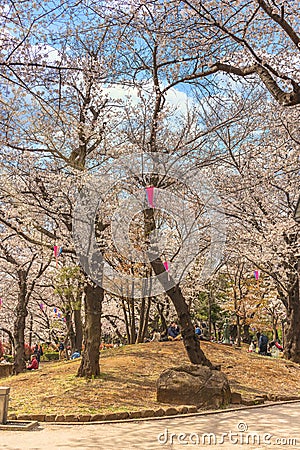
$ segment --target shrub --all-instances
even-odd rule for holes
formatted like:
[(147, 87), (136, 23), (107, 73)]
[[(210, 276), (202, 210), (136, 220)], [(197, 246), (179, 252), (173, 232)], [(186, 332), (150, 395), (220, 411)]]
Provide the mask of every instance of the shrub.
[(41, 358), (42, 361), (51, 361), (58, 360), (59, 358), (59, 353), (57, 352), (46, 352), (46, 354), (45, 352)]

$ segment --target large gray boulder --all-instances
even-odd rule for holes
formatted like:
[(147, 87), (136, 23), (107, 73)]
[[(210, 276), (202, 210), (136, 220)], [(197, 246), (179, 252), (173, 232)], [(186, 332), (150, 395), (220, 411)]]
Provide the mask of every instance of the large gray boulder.
[(195, 405), (198, 407), (219, 407), (230, 403), (231, 393), (229, 383), (225, 374), (217, 370), (212, 370), (205, 366), (192, 364), (176, 368), (171, 368), (164, 371), (160, 376), (157, 382), (157, 401), (163, 403), (175, 404), (180, 405), (184, 404), (189, 405)]

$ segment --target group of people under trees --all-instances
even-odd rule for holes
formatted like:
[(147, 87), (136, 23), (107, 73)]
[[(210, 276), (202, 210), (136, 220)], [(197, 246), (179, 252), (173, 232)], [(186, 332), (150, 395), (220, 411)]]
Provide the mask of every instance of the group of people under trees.
[[(44, 354), (42, 346), (40, 344), (36, 344), (33, 348), (33, 353), (31, 357), (30, 361), (27, 367), (27, 370), (37, 370), (39, 367), (41, 357)], [(63, 342), (62, 341), (58, 344), (57, 349), (59, 353), (59, 360), (61, 360), (65, 358), (65, 346)], [(79, 351), (75, 350), (71, 356), (70, 359), (75, 359), (80, 357), (81, 356)]]
[[(157, 342), (162, 341), (160, 342), (169, 341), (177, 341), (182, 339), (180, 328), (175, 321), (173, 321), (168, 328), (166, 333), (162, 334), (158, 331), (153, 331), (151, 342)], [(199, 325), (194, 325), (195, 333), (195, 334), (198, 339), (205, 340), (209, 340), (208, 331), (208, 329), (205, 323), (201, 323), (201, 329)]]
[(43, 349), (41, 345), (39, 344), (35, 344), (35, 345), (33, 348), (33, 353), (31, 356), (31, 360), (28, 365), (27, 368), (27, 370), (36, 370), (39, 368), (40, 360), (41, 356), (43, 356)]
[[(269, 340), (267, 336), (263, 333), (259, 333), (257, 334), (258, 342), (258, 354), (262, 355), (263, 356), (272, 356), (273, 349), (275, 349), (275, 352), (278, 353), (283, 351), (283, 348), (278, 339), (273, 340), (269, 342)], [(248, 352), (256, 352), (256, 342), (254, 339), (250, 344)]]
[[(269, 340), (266, 334), (258, 332), (257, 335), (257, 340), (252, 340), (249, 346), (249, 352), (256, 352), (257, 346), (258, 344), (258, 354), (265, 356), (272, 356), (274, 352), (278, 353), (283, 351), (283, 348), (278, 339), (269, 342)], [(163, 341), (177, 341), (183, 339), (179, 327), (174, 320), (168, 328), (166, 335), (162, 336), (158, 331), (153, 331), (151, 342), (156, 341), (156, 342)], [(207, 326), (205, 322), (202, 322), (201, 327), (197, 324), (195, 324), (194, 327), (196, 337), (200, 340), (205, 340), (209, 341), (209, 334)], [(224, 331), (224, 338), (226, 336)]]
[[(258, 349), (258, 354), (265, 356), (272, 356), (273, 351), (282, 352), (283, 348), (278, 340), (278, 339), (269, 342), (268, 337), (263, 333), (258, 332), (256, 336), (257, 340), (253, 339), (249, 346), (249, 352), (256, 352)], [(153, 331), (151, 342), (168, 341), (178, 341), (182, 339), (181, 331), (180, 328), (174, 320), (168, 328), (166, 333), (163, 335), (157, 331)], [(43, 349), (40, 344), (36, 344), (33, 348), (33, 353), (30, 361), (27, 367), (27, 370), (37, 370), (39, 367), (41, 356), (43, 356)], [(201, 325), (195, 324), (194, 329), (196, 337), (200, 340), (205, 340), (209, 341), (209, 334), (207, 326), (204, 321)], [(59, 352), (59, 360), (65, 359), (65, 347), (62, 341), (58, 344), (57, 349)], [(77, 350), (71, 355), (71, 359), (79, 358), (81, 356), (79, 351)]]

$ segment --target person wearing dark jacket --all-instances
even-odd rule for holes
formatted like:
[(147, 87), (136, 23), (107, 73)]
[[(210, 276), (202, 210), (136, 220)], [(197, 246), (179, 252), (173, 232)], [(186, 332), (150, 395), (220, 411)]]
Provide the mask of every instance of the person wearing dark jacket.
[(58, 348), (59, 352), (59, 360), (62, 360), (65, 356), (65, 347), (63, 342), (61, 341), (59, 344)]
[(259, 354), (262, 355), (266, 356), (267, 354), (268, 340), (267, 336), (262, 333), (263, 334), (260, 334), (258, 345), (259, 349)]
[(43, 350), (41, 345), (40, 344), (36, 344), (33, 351), (37, 358), (38, 363), (40, 363), (40, 359), (42, 355), (43, 357)]
[(180, 340), (181, 338), (180, 330), (176, 323), (174, 321), (168, 329), (168, 340), (174, 341), (175, 340)]

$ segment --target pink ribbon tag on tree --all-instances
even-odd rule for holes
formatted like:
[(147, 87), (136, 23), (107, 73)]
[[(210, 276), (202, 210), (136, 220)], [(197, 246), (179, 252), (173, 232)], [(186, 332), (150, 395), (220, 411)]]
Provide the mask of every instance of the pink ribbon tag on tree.
[(148, 203), (148, 205), (152, 208), (154, 208), (154, 186), (148, 186), (150, 187), (146, 187), (146, 192)]
[(255, 270), (254, 273), (255, 279), (258, 280), (260, 275), (260, 272), (257, 270)]
[(167, 261), (163, 262), (163, 264), (165, 268), (166, 271), (169, 272), (169, 265)]

